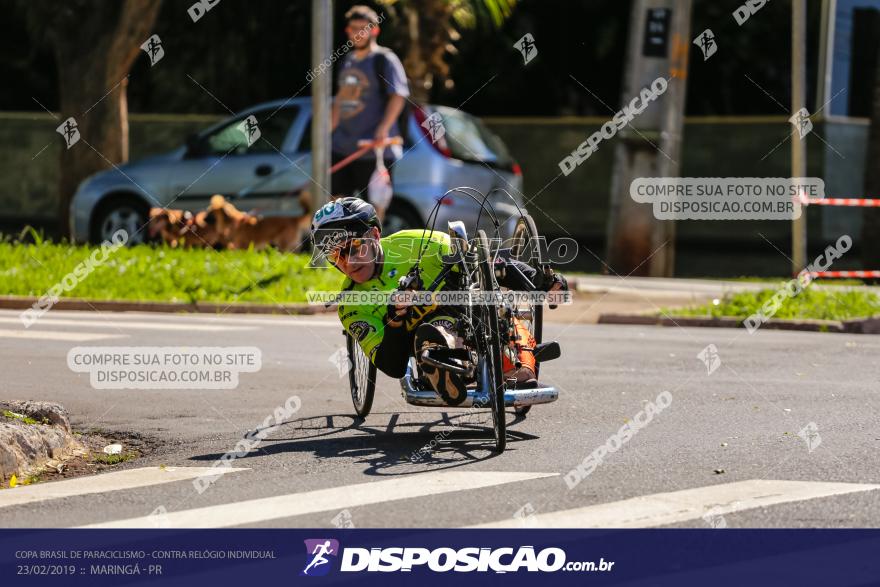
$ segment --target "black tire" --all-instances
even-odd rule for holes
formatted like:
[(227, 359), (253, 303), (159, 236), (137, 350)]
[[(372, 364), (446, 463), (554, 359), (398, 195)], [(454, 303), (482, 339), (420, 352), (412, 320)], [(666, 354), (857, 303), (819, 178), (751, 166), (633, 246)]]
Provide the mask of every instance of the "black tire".
[[(511, 249), (512, 257), (527, 264), (538, 271), (539, 276), (544, 271), (538, 262), (537, 253), (538, 233), (533, 218), (526, 213), (517, 222), (512, 239), (513, 244)], [(528, 309), (532, 315), (528, 325), (530, 332), (538, 345), (542, 342), (543, 314), (543, 305), (537, 304), (529, 304)], [(516, 415), (524, 416), (529, 412), (531, 405), (515, 408)], [(539, 374), (540, 364), (536, 362), (536, 378)]]
[(349, 369), (349, 378), (351, 394), (354, 408), (357, 416), (363, 419), (369, 415), (372, 405), (375, 391), (376, 367), (369, 360), (359, 345), (352, 336), (346, 333), (346, 346), (350, 362)]
[(128, 244), (133, 245), (147, 241), (147, 229), (146, 225), (149, 219), (149, 206), (141, 199), (132, 195), (115, 195), (107, 198), (98, 205), (92, 215), (89, 237), (92, 244), (99, 244), (109, 240), (113, 233), (122, 227), (128, 234)]
[[(502, 363), (500, 333), (498, 321), (498, 305), (484, 305), (477, 308), (479, 320), (478, 333), (480, 359), (487, 365), (489, 387), (488, 391), (494, 431), (496, 452), (501, 453), (506, 449), (506, 420), (504, 396), (505, 384)], [(488, 239), (484, 231), (479, 229), (475, 242), (477, 257), (477, 277), (481, 291), (489, 292), (498, 290), (495, 278), (493, 261)]]
[(424, 223), (414, 208), (405, 201), (395, 196), (386, 212), (382, 230), (383, 235), (389, 235), (401, 230), (417, 228), (424, 228)]

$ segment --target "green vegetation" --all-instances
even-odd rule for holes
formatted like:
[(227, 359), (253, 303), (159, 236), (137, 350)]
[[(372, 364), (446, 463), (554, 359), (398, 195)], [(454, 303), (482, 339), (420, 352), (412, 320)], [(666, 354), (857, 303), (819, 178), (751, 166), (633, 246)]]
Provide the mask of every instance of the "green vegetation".
[[(792, 298), (786, 297), (774, 315), (773, 319), (807, 319), (840, 320), (869, 317), (880, 313), (880, 298), (877, 294), (861, 290), (820, 290), (809, 288)], [(729, 295), (715, 303), (680, 309), (663, 310), (669, 315), (691, 317), (734, 317), (743, 319), (759, 311), (776, 293), (777, 289), (767, 289), (756, 292), (745, 292)]]
[(125, 453), (115, 454), (92, 453), (91, 458), (92, 462), (108, 465), (114, 465), (134, 459), (138, 457), (137, 452), (129, 452)]
[[(773, 284), (786, 281), (791, 278), (781, 277), (736, 276), (738, 277), (705, 277), (705, 279), (712, 281), (728, 281), (752, 283), (764, 283)], [(822, 279), (815, 279), (810, 283), (813, 285), (849, 286), (860, 286), (865, 284), (864, 280), (856, 279), (847, 279), (826, 278)]]
[[(245, 250), (239, 251), (189, 250), (141, 245), (116, 250), (90, 274), (60, 296), (102, 300), (126, 300), (182, 302), (240, 302), (273, 303), (305, 302), (307, 291), (338, 291), (342, 275), (331, 269), (308, 268), (309, 255), (281, 253), (273, 249), (262, 251)], [(0, 241), (0, 295), (42, 296), (91, 255), (94, 247), (38, 242), (34, 245)]]
[(26, 424), (32, 425), (39, 424), (39, 421), (24, 415), (9, 411), (10, 410), (3, 410), (2, 415), (7, 418), (14, 419), (22, 422)]

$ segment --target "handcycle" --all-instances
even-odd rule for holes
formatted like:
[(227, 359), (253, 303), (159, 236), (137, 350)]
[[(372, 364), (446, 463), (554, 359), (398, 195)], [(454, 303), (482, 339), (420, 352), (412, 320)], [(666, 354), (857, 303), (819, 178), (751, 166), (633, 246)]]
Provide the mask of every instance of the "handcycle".
[[(439, 394), (428, 386), (419, 371), (415, 357), (410, 357), (406, 372), (400, 382), (404, 399), (410, 405), (430, 407), (449, 407), (487, 409), (491, 414), (495, 452), (502, 453), (506, 446), (506, 408), (513, 408), (517, 416), (525, 417), (532, 405), (555, 402), (559, 393), (554, 387), (516, 388), (514, 380), (505, 381), (502, 368), (502, 353), (509, 353), (511, 361), (517, 360), (508, 345), (516, 334), (513, 318), (523, 321), (536, 343), (534, 347), (523, 349), (536, 355), (536, 376), (541, 363), (560, 357), (561, 352), (557, 342), (543, 343), (543, 304), (534, 297), (527, 297), (525, 303), (513, 303), (503, 292), (498, 283), (499, 271), (512, 271), (507, 281), (517, 283), (517, 290), (535, 292), (539, 287), (514, 266), (505, 263), (506, 258), (522, 261), (535, 270), (536, 281), (553, 275), (541, 253), (539, 236), (533, 219), (521, 209), (509, 247), (492, 249), (487, 233), (481, 228), (470, 242), (464, 224), (459, 221), (448, 222), (448, 227), (453, 253), (447, 263), (446, 271), (458, 267), (462, 289), (478, 302), (464, 305), (459, 334), (464, 342), (464, 355), (460, 351), (454, 365), (445, 357), (432, 356), (430, 351), (422, 351), (422, 361), (453, 370), (470, 382), (465, 400), (457, 406), (449, 406)], [(370, 413), (374, 397), (377, 370), (351, 335), (345, 332), (347, 353), (350, 360), (349, 379), (351, 395), (356, 414), (363, 419)], [(461, 192), (477, 201), (495, 225), (495, 233), (499, 235), (499, 224), (487, 200), (491, 192), (485, 196), (473, 188), (453, 188), (445, 196)], [(436, 224), (436, 205), (432, 215)], [(433, 291), (434, 283), (425, 290)], [(484, 198), (477, 199), (474, 192)]]

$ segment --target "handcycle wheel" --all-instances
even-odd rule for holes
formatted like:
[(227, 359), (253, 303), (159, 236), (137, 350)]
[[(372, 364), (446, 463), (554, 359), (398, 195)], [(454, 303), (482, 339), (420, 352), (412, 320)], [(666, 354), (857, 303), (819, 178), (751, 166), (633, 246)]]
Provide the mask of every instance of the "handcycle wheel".
[(352, 399), (357, 416), (363, 419), (367, 417), (371, 409), (375, 391), (376, 367), (369, 360), (357, 342), (350, 334), (346, 333), (346, 346), (350, 363), (348, 372)]
[[(537, 271), (539, 276), (543, 274), (544, 268), (538, 263), (538, 232), (533, 218), (525, 213), (517, 222), (512, 239), (511, 255), (513, 259), (524, 262)], [(543, 310), (543, 304), (528, 304), (527, 308), (530, 317), (527, 323), (528, 329), (538, 345), (542, 342)], [(515, 407), (515, 413), (520, 416), (525, 416), (529, 411), (531, 406)], [(539, 374), (540, 364), (536, 362), (535, 371), (536, 378)]]
[[(506, 449), (506, 427), (504, 394), (505, 384), (503, 373), (499, 324), (497, 306), (492, 304), (478, 305), (476, 314), (480, 360), (485, 364), (488, 375), (486, 381), (489, 385), (488, 394), (492, 417), (496, 452), (501, 453)], [(477, 272), (477, 281), (480, 291), (485, 292), (497, 291), (498, 287), (495, 280), (493, 261), (488, 239), (484, 231), (479, 229), (476, 236)]]

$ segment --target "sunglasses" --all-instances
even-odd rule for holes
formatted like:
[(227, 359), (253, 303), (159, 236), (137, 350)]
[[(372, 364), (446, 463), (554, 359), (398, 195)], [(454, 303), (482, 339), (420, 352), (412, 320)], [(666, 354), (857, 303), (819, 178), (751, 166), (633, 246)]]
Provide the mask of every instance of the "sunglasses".
[(330, 262), (337, 264), (339, 260), (346, 259), (350, 256), (356, 254), (357, 251), (371, 239), (364, 237), (359, 237), (357, 238), (353, 238), (327, 252), (327, 257)]

